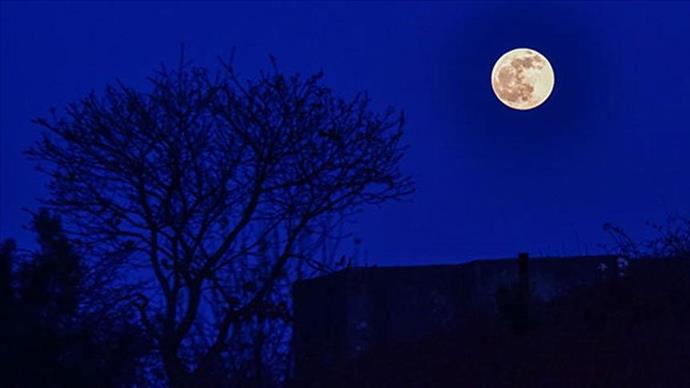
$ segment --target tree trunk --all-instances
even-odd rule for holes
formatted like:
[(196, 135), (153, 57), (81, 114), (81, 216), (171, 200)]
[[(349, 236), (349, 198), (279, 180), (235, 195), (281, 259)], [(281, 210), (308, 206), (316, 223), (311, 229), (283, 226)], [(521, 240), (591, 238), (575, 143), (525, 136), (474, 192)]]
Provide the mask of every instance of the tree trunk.
[(169, 345), (164, 347), (161, 350), (164, 367), (168, 381), (168, 386), (172, 388), (185, 388), (190, 386), (189, 372), (188, 372), (187, 368), (180, 359), (177, 354), (177, 348)]

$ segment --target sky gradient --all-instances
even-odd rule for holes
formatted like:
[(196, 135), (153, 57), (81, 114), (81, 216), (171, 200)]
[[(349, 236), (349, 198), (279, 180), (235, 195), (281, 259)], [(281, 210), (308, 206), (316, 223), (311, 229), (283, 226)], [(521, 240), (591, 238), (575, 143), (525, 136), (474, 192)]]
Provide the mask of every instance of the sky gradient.
[[(690, 70), (690, 3), (351, 3), (142, 3), (4, 3), (0, 4), (0, 238), (15, 237), (24, 245), (33, 239), (22, 227), (30, 218), (21, 208), (37, 208), (45, 180), (22, 154), (41, 134), (29, 120), (66, 104), (115, 80), (146, 89), (146, 78), (159, 63), (176, 64), (182, 42), (190, 58), (200, 65), (215, 66), (216, 57), (235, 49), (237, 67), (248, 77), (269, 66), (268, 54), (275, 54), (282, 69), (307, 73), (324, 69), (326, 83), (344, 97), (366, 89), (378, 110), (390, 105), (404, 109), (407, 115), (405, 142), (411, 147), (401, 167), (415, 179), (417, 191), (409, 201), (365, 209), (350, 227), (361, 240), (370, 264), (414, 264), (459, 262), (471, 258), (512, 256), (519, 251), (553, 255), (594, 253), (607, 238), (601, 227), (604, 222), (614, 222), (641, 236), (645, 220), (662, 221), (667, 213), (690, 211)], [(553, 94), (542, 107), (524, 112), (507, 109), (493, 95), (489, 78), (492, 66), (501, 54), (515, 47), (532, 47), (548, 57), (557, 77)]]

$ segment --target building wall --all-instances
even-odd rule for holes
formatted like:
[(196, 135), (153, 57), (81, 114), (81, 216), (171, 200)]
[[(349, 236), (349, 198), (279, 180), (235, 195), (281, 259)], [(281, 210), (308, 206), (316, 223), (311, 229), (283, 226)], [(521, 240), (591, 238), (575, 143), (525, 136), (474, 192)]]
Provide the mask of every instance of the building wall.
[[(496, 312), (496, 293), (499, 288), (513, 286), (518, 282), (518, 265), (515, 259), (475, 261), (459, 265), (432, 266), (352, 268), (333, 274), (300, 282), (294, 287), (294, 325), (293, 340), (295, 355), (295, 376), (308, 376), (317, 371), (322, 372), (342, 361), (353, 357), (370, 347), (404, 341), (413, 341), (435, 333), (451, 330), (469, 315), (479, 312), (492, 314)], [(587, 256), (586, 257), (533, 259), (528, 261), (528, 279), (533, 297), (547, 301), (574, 287), (589, 284), (606, 276), (616, 276), (616, 256)]]

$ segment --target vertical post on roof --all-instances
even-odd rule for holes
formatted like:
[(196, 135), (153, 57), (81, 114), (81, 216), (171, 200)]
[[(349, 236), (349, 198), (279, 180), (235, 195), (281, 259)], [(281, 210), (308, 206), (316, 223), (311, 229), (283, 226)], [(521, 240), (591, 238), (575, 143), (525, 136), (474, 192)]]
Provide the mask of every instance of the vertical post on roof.
[(518, 281), (522, 287), (524, 282), (525, 287), (529, 288), (529, 280), (528, 261), (529, 257), (528, 253), (523, 252), (518, 254)]
[(519, 303), (518, 312), (519, 317), (518, 320), (518, 326), (522, 329), (526, 329), (529, 322), (529, 312), (530, 290), (529, 269), (528, 267), (529, 257), (528, 253), (523, 252), (518, 254), (518, 305)]

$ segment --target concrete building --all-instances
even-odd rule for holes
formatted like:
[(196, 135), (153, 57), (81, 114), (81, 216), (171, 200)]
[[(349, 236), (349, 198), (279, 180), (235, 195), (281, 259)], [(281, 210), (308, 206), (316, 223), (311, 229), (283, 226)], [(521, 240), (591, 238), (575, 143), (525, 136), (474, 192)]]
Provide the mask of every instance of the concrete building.
[(524, 254), (518, 259), (480, 260), (454, 265), (350, 268), (320, 277), (298, 282), (293, 289), (294, 312), (293, 341), (295, 360), (295, 376), (298, 381), (353, 357), (372, 346), (404, 341), (412, 341), (434, 333), (451, 330), (471, 314), (483, 313), (496, 314), (496, 294), (498, 289), (517, 286), (537, 300), (548, 301), (574, 287), (587, 285), (608, 276), (619, 276), (628, 264), (615, 256), (556, 257), (528, 259)]

